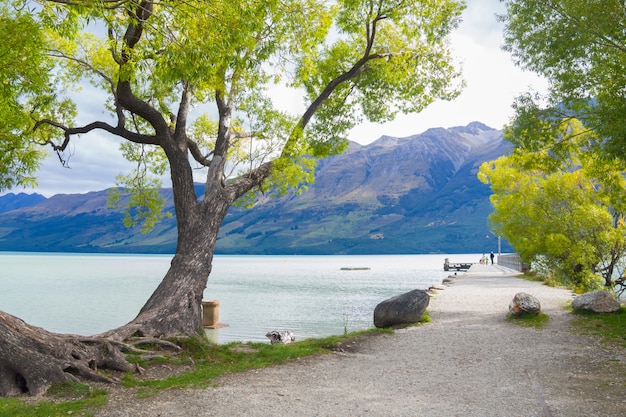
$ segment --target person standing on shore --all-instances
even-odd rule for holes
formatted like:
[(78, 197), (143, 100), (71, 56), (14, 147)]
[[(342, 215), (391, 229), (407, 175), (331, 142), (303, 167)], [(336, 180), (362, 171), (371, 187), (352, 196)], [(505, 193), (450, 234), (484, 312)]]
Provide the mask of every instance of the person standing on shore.
[(494, 263), (494, 258), (495, 256), (493, 252), (490, 253), (491, 262), (492, 266)]

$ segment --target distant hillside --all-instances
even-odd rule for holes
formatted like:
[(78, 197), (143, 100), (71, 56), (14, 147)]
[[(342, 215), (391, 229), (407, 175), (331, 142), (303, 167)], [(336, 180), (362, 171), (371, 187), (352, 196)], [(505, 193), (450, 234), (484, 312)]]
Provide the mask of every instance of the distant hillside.
[[(477, 169), (482, 162), (497, 158), (510, 150), (511, 146), (502, 139), (501, 132), (476, 122), (464, 127), (430, 129), (422, 134), (404, 138), (382, 137), (366, 147), (352, 142), (346, 153), (319, 161), (315, 182), (305, 194), (286, 196), (280, 199), (263, 198), (252, 210), (232, 208), (222, 226), (216, 249), (217, 253), (240, 254), (304, 254), (449, 253), (486, 252), (497, 249), (495, 240), (488, 231), (487, 216), (492, 211), (489, 201), (490, 189), (476, 179)], [(123, 228), (120, 213), (106, 208), (106, 191), (75, 195), (58, 195), (34, 205), (0, 214), (0, 250), (162, 253), (174, 252), (176, 239), (175, 219), (166, 219), (151, 234), (143, 235), (137, 230)], [(162, 190), (171, 212), (171, 190)], [(504, 250), (511, 250), (505, 243)]]
[(315, 184), (304, 194), (278, 200), (266, 199), (251, 211), (232, 210), (223, 226), (218, 246), (221, 252), (234, 253), (439, 253), (480, 252), (495, 249), (493, 239), (488, 238), (487, 216), (491, 211), (489, 187), (477, 181), (476, 174), (480, 163), (499, 157), (511, 149), (511, 145), (503, 141), (501, 132), (478, 123), (472, 123), (466, 127), (431, 129), (422, 134), (404, 138), (383, 137), (368, 146), (353, 143), (346, 153), (320, 161)]
[(46, 199), (43, 195), (37, 194), (36, 193), (32, 194), (21, 193), (17, 194), (9, 193), (0, 197), (0, 213), (2, 213), (17, 209), (34, 205)]

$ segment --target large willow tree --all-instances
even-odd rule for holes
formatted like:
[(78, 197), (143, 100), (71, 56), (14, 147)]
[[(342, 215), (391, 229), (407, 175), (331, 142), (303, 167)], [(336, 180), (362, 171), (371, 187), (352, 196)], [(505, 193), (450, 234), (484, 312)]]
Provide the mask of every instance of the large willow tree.
[(625, 237), (624, 218), (626, 151), (626, 4), (622, 0), (504, 0), (506, 12), (502, 17), (504, 24), (505, 49), (511, 52), (517, 65), (540, 74), (550, 82), (546, 94), (528, 93), (519, 98), (515, 104), (516, 116), (504, 135), (517, 147), (515, 155), (482, 168), (483, 180), (491, 182), (495, 194), (492, 198), (496, 211), (492, 217), (493, 224), (509, 236), (514, 247), (529, 260), (547, 260), (550, 267), (564, 279), (585, 289), (593, 285), (593, 275), (602, 275), (605, 285), (612, 286), (615, 279), (624, 284), (623, 270), (619, 274), (615, 267), (623, 259)]
[[(0, 46), (0, 117), (0, 188), (31, 184), (42, 156), (41, 145), (57, 153), (63, 164), (70, 145), (78, 150), (105, 134), (121, 138), (123, 155), (136, 162), (137, 170), (120, 178), (126, 190), (132, 191), (131, 204), (152, 209), (133, 208), (131, 221), (142, 221), (148, 227), (159, 218), (155, 178), (170, 169), (178, 231), (177, 249), (168, 272), (134, 320), (124, 326), (90, 338), (52, 334), (0, 312), (0, 394), (11, 395), (23, 392), (40, 395), (51, 383), (73, 379), (76, 374), (104, 380), (98, 368), (131, 369), (120, 352), (131, 349), (131, 339), (195, 334), (201, 326), (201, 298), (211, 270), (214, 248), (220, 225), (231, 205), (254, 191), (283, 190), (311, 181), (314, 159), (344, 151), (347, 131), (364, 119), (380, 122), (392, 119), (399, 112), (418, 112), (434, 100), (454, 98), (458, 93), (458, 74), (453, 65), (446, 37), (457, 25), (463, 5), (453, 0), (343, 0), (330, 2), (318, 0), (212, 1), (190, 0), (67, 0), (33, 1), (2, 1), (0, 21), (3, 32), (12, 34)], [(108, 116), (76, 124), (78, 98), (96, 89)], [(303, 113), (293, 115), (274, 107), (271, 93), (278, 84), (291, 95), (303, 97)], [(198, 196), (193, 185), (195, 168), (204, 168), (204, 193)]]

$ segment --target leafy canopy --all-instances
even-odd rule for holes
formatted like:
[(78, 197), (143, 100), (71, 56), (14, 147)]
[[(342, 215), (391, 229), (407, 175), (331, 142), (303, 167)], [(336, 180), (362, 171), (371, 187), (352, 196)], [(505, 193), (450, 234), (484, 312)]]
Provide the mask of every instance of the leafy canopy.
[[(17, 185), (30, 186), (35, 184), (34, 171), (46, 155), (38, 144), (45, 141), (47, 131), (24, 138), (23, 132), (28, 131), (32, 124), (30, 113), (52, 111), (51, 105), (54, 99), (54, 93), (49, 87), (48, 74), (52, 67), (44, 52), (45, 41), (37, 23), (31, 15), (20, 10), (15, 10), (4, 4), (0, 6), (0, 32), (8, 34), (0, 45), (0, 189), (7, 189)], [(64, 111), (71, 113), (67, 107)]]
[[(119, 0), (49, 1), (5, 0), (1, 17), (7, 31), (21, 34), (2, 47), (14, 55), (2, 55), (0, 64), (11, 69), (2, 75), (16, 87), (2, 93), (3, 135), (13, 135), (2, 166), (0, 188), (32, 184), (41, 156), (32, 145), (46, 143), (65, 162), (68, 145), (77, 136), (99, 131), (126, 139), (121, 152), (138, 166), (135, 171), (119, 177), (120, 185), (137, 193), (160, 186), (157, 179), (170, 166), (174, 188), (202, 171), (208, 184), (219, 180), (233, 201), (255, 188), (276, 187), (280, 192), (313, 181), (314, 159), (342, 152), (347, 146), (347, 132), (364, 119), (381, 122), (393, 119), (400, 112), (418, 112), (436, 99), (453, 99), (461, 87), (446, 38), (458, 24), (463, 3), (455, 0), (342, 0), (335, 2), (316, 0), (182, 1)], [(75, 111), (85, 104), (80, 88), (89, 88), (90, 101), (100, 100), (109, 113), (100, 120), (85, 120)], [(158, 195), (146, 191), (132, 201), (158, 207)], [(302, 97), (302, 112), (279, 104), (280, 99)], [(138, 210), (139, 218), (148, 226), (159, 219)], [(218, 189), (207, 185), (207, 193)]]
[(582, 290), (592, 290), (602, 283), (612, 287), (615, 280), (623, 275), (626, 252), (626, 228), (623, 223), (626, 210), (626, 180), (622, 171), (595, 154), (587, 151), (589, 144), (597, 139), (580, 122), (568, 120), (561, 123), (562, 136), (572, 138), (567, 142), (569, 146), (558, 150), (558, 159), (551, 150), (528, 151), (517, 148), (512, 155), (482, 164), (478, 179), (491, 185), (493, 193), (491, 200), (494, 210), (489, 219), (496, 231), (509, 241), (525, 262), (532, 263), (544, 276)]
[(544, 76), (550, 81), (550, 89), (546, 96), (527, 94), (520, 98), (516, 104), (517, 114), (510, 139), (533, 150), (557, 140), (569, 140), (562, 137), (558, 128), (562, 119), (569, 117), (577, 118), (598, 135), (589, 145), (589, 149), (594, 148), (610, 159), (617, 159), (616, 163), (624, 164), (626, 152), (626, 62), (626, 10), (623, 0), (505, 0), (507, 11), (502, 18), (505, 24), (505, 49), (511, 52), (517, 64)]

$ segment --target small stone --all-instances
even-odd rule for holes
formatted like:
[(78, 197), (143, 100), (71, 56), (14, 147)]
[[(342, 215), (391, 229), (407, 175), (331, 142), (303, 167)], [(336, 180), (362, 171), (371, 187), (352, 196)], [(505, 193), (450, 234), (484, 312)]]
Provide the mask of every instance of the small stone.
[(577, 310), (583, 310), (601, 313), (606, 313), (615, 312), (619, 310), (621, 306), (619, 302), (614, 298), (612, 294), (607, 291), (596, 291), (592, 292), (586, 293), (575, 298), (572, 303), (572, 307)]
[(539, 300), (535, 297), (529, 294), (522, 292), (515, 295), (512, 301), (509, 306), (509, 312), (514, 315), (519, 316), (530, 314), (539, 314), (541, 310), (541, 306)]

